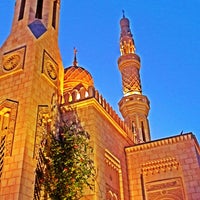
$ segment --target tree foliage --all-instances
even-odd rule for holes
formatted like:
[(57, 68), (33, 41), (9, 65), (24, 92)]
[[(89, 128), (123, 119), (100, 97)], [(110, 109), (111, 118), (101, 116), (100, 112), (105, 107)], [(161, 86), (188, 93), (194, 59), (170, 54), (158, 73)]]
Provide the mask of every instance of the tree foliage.
[(70, 124), (64, 123), (64, 125), (60, 127), (57, 134), (50, 132), (48, 139), (47, 139), (42, 151), (43, 162), (45, 167), (44, 166), (44, 170), (37, 170), (36, 174), (40, 182), (44, 187), (45, 191), (52, 200), (76, 200), (80, 198), (83, 194), (84, 189), (88, 187), (93, 190), (94, 177), (95, 175), (94, 164), (92, 158), (91, 158), (93, 150), (89, 143), (90, 138), (89, 134), (80, 127), (76, 121)]

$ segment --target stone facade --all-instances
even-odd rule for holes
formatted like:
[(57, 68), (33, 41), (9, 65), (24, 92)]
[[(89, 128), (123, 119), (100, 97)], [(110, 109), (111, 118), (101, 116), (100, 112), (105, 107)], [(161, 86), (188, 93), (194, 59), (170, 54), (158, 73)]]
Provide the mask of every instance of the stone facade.
[(198, 142), (193, 134), (189, 133), (159, 140), (151, 141), (148, 117), (150, 103), (148, 99), (142, 92), (140, 77), (140, 59), (137, 55), (128, 20), (124, 15), (120, 22), (121, 29), (120, 46), (121, 55), (118, 61), (119, 69), (122, 75), (123, 89), (124, 95), (118, 104), (124, 120), (119, 117), (109, 104), (95, 88), (93, 79), (89, 72), (78, 65), (76, 58), (76, 50), (73, 65), (64, 70), (58, 46), (58, 26), (60, 1), (56, 0), (45, 1), (39, 0), (16, 0), (12, 31), (0, 50), (0, 200), (18, 200), (43, 199), (35, 193), (35, 170), (39, 162), (39, 149), (43, 137), (48, 127), (42, 122), (50, 120), (55, 121), (59, 107), (65, 118), (70, 117), (70, 109), (75, 112), (82, 126), (91, 135), (91, 144), (94, 149), (93, 157), (97, 174), (95, 178), (95, 191), (86, 191), (85, 200), (158, 200), (162, 199), (173, 200), (200, 200), (200, 150)]
[[(5, 150), (8, 150), (8, 144), (9, 142), (10, 154), (4, 154), (3, 164), (0, 189), (0, 199), (2, 200), (33, 199), (33, 194), (35, 174), (34, 174), (37, 161), (33, 159), (35, 146), (36, 123), (38, 114), (38, 105), (45, 105), (50, 107), (53, 94), (60, 91), (59, 81), (62, 80), (63, 69), (57, 41), (57, 30), (51, 27), (51, 19), (52, 9), (49, 7), (53, 5), (49, 3), (44, 5), (44, 7), (49, 9), (45, 9), (46, 16), (48, 13), (50, 17), (40, 21), (46, 28), (46, 33), (37, 38), (32, 32), (38, 29), (32, 25), (32, 31), (29, 27), (30, 23), (35, 22), (37, 25), (39, 19), (33, 19), (31, 14), (36, 3), (36, 1), (26, 1), (26, 5), (23, 5), (23, 1), (18, 0), (16, 3), (12, 29), (10, 34), (0, 50), (0, 108), (2, 129), (5, 125), (3, 119), (6, 113), (9, 121), (6, 131), (1, 129), (0, 136), (6, 136)], [(57, 75), (56, 81), (52, 79), (44, 69), (48, 69), (45, 65), (46, 56), (53, 64), (56, 63)], [(23, 18), (19, 18), (21, 9), (24, 6)], [(16, 104), (15, 108), (13, 108), (12, 104), (6, 102), (12, 102)], [(57, 9), (59, 10), (59, 5)]]
[(199, 180), (200, 173), (199, 166), (200, 168), (199, 157), (199, 147), (195, 137), (192, 133), (190, 133), (181, 135), (150, 142), (149, 143), (141, 144), (126, 148), (127, 162), (129, 177), (129, 185), (131, 193), (131, 199), (146, 199), (150, 200), (165, 199), (175, 199), (179, 200), (183, 199), (192, 200), (198, 200), (200, 196), (199, 194), (200, 188), (200, 178)]

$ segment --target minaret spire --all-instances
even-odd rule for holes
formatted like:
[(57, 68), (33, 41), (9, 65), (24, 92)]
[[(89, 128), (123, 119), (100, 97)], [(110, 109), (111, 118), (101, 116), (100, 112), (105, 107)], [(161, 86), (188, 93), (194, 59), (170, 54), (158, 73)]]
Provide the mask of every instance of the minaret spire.
[(118, 60), (118, 66), (122, 76), (122, 80), (123, 90), (124, 97), (120, 100), (119, 105), (120, 111), (126, 122), (131, 126), (136, 138), (136, 142), (145, 142), (150, 140), (150, 135), (148, 119), (147, 120), (149, 109), (150, 109), (149, 105), (149, 101), (147, 97), (142, 94), (142, 90), (139, 69), (140, 71), (140, 58), (135, 52), (135, 45), (133, 37), (131, 31), (130, 26), (129, 19), (125, 17), (124, 11), (123, 11), (123, 16), (120, 22), (121, 33), (120, 36), (120, 49), (121, 55)]
[(121, 58), (125, 59), (127, 61), (133, 61), (134, 59), (134, 67), (130, 66), (128, 67), (127, 65), (126, 70), (126, 71), (129, 70), (129, 73), (127, 73), (123, 70), (122, 69), (120, 70), (122, 74), (123, 84), (123, 92), (125, 96), (129, 94), (141, 94), (142, 90), (141, 87), (139, 70), (140, 68), (140, 59), (135, 52), (135, 46), (131, 31), (130, 26), (129, 20), (124, 16), (124, 11), (123, 13), (123, 17), (120, 21), (121, 32), (120, 39), (120, 46)]

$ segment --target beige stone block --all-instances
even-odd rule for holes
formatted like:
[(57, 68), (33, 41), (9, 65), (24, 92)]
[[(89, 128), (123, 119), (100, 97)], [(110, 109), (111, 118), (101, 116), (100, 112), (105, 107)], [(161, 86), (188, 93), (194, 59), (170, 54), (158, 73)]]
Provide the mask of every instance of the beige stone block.
[(5, 174), (5, 178), (8, 179), (12, 177), (12, 171), (6, 171)]
[(15, 185), (15, 180), (17, 179), (9, 177), (8, 184), (8, 186)]

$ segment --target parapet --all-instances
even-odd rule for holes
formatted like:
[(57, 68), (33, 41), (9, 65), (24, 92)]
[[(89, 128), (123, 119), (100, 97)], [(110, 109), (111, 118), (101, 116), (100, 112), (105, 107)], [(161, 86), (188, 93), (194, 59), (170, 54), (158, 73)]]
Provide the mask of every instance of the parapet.
[(128, 136), (133, 135), (132, 130), (131, 132), (131, 127), (128, 127), (128, 126), (118, 115), (110, 105), (96, 89), (92, 86), (90, 86), (87, 91), (84, 87), (82, 87), (78, 90), (79, 89), (74, 89), (71, 91), (64, 94), (64, 105), (68, 105), (82, 101), (88, 99), (93, 98), (97, 99), (96, 100), (103, 108), (112, 118), (126, 133)]

